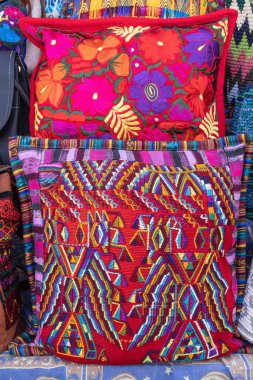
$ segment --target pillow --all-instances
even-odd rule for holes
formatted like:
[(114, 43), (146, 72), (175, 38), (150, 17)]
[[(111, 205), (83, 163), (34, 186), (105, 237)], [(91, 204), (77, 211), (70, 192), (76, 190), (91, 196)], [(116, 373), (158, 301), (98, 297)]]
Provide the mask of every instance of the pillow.
[(19, 226), (20, 214), (14, 204), (12, 191), (10, 174), (6, 170), (2, 165), (0, 168), (0, 352), (6, 351), (8, 345), (15, 335), (20, 313), (20, 305), (16, 267), (13, 264), (13, 258), (11, 251), (13, 239), (13, 235), (17, 232)]
[[(252, 153), (252, 135), (237, 136), (198, 142), (129, 142), (110, 140), (56, 140), (15, 137), (10, 142), (11, 160), (19, 189), (24, 227), (26, 237), (25, 248), (33, 293), (34, 320), (37, 327), (32, 345), (15, 346), (15, 354), (40, 354), (41, 349), (65, 359), (83, 363), (126, 364), (209, 359), (235, 352), (240, 344), (233, 337), (233, 310), (235, 302), (233, 291), (233, 276), (231, 268), (234, 264), (235, 243), (238, 245), (239, 296), (237, 306), (239, 313), (245, 284), (245, 252), (244, 197), (239, 208), (244, 149), (246, 161)], [(247, 178), (246, 174), (241, 185), (244, 196)]]
[(25, 34), (42, 49), (42, 57), (33, 76), (31, 92), (31, 116), (30, 123), (32, 136), (51, 138), (108, 138), (128, 140), (152, 140), (199, 139), (213, 138), (225, 135), (225, 120), (223, 100), (223, 86), (226, 55), (233, 30), (237, 12), (232, 10), (221, 10), (209, 15), (188, 18), (165, 20), (126, 18), (118, 18), (94, 20), (77, 20), (27, 19), (21, 20), (20, 26)]
[(91, 0), (84, 3), (79, 0), (63, 0), (60, 18), (99, 18), (120, 16), (137, 17), (167, 18), (176, 17), (183, 17), (201, 15), (207, 13), (220, 7), (224, 7), (224, 2), (213, 0), (208, 2), (206, 1), (195, 1), (195, 3), (189, 0), (171, 1), (166, 2), (149, 0), (138, 2), (132, 0), (125, 2), (117, 1), (111, 2), (113, 1), (104, 2), (106, 1)]

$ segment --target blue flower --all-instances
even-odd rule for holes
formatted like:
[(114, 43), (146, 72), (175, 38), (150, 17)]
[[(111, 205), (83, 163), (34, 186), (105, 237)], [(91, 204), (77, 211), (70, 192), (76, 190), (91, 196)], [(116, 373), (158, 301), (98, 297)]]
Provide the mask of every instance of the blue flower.
[(15, 30), (11, 29), (10, 25), (6, 24), (8, 23), (3, 23), (3, 24), (0, 28), (0, 40), (7, 43), (12, 43), (14, 44), (20, 42), (20, 37), (19, 35)]

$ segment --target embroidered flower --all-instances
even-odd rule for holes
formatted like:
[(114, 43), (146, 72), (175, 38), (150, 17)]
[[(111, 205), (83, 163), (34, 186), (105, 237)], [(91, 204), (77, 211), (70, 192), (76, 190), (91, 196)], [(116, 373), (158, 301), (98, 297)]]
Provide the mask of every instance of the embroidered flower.
[(3, 23), (1, 28), (0, 26), (0, 40), (7, 43), (15, 44), (19, 42), (20, 42), (21, 39), (19, 34), (14, 30), (8, 24), (4, 23)]
[(95, 65), (94, 67), (91, 62), (85, 61), (79, 56), (73, 56), (75, 57), (69, 56), (66, 60), (66, 61), (70, 66), (71, 64), (71, 70), (70, 68), (71, 75), (77, 75), (81, 73), (87, 74), (91, 74), (87, 76), (91, 76), (92, 73), (101, 70), (101, 66)]
[(54, 30), (43, 29), (43, 36), (45, 45), (45, 49), (47, 57), (51, 60), (56, 58), (60, 58), (64, 56), (69, 55), (69, 50), (73, 48), (75, 39), (70, 37), (66, 34), (62, 34), (61, 32), (53, 31)]
[(19, 8), (11, 6), (10, 4), (6, 9), (5, 7), (4, 13), (9, 16), (9, 20), (15, 21), (26, 16), (25, 15)]
[(113, 61), (112, 66), (114, 71), (116, 75), (126, 77), (129, 75), (130, 67), (130, 62), (128, 54), (122, 53)]
[(172, 120), (179, 121), (185, 121), (189, 122), (189, 121), (193, 120), (193, 114), (185, 107), (179, 104), (175, 104), (171, 109), (169, 114), (169, 118)]
[(187, 43), (185, 47), (185, 52), (189, 53), (188, 63), (195, 64), (200, 67), (204, 64), (208, 64), (209, 67), (213, 67), (212, 66), (214, 59), (219, 57), (219, 43), (214, 38), (212, 33), (208, 30), (200, 27), (197, 31), (189, 33), (190, 34), (185, 35), (185, 40), (186, 38)]
[(55, 135), (60, 137), (63, 138), (76, 138), (78, 133), (78, 126), (76, 123), (72, 123), (64, 121), (57, 120), (53, 120), (53, 131)]
[(158, 127), (152, 129), (147, 127), (144, 130), (139, 133), (138, 140), (145, 141), (174, 141), (174, 139), (171, 135), (171, 134), (161, 131)]
[(63, 99), (64, 94), (64, 90), (63, 83), (69, 83), (62, 80), (66, 74), (66, 69), (63, 64), (59, 63), (53, 66), (52, 70), (46, 69), (39, 71), (38, 77), (35, 86), (35, 91), (37, 99), (39, 104), (46, 102), (48, 100), (53, 106), (58, 107)]
[(169, 100), (172, 96), (172, 85), (166, 85), (167, 77), (158, 70), (156, 70), (149, 72), (147, 70), (143, 70), (132, 77), (133, 83), (129, 89), (129, 97), (136, 100), (136, 106), (144, 115), (152, 111), (156, 113), (160, 113), (164, 111), (168, 108), (170, 103)]
[(80, 44), (78, 45), (77, 50), (82, 58), (84, 60), (89, 61), (93, 61), (97, 60), (101, 65), (104, 65), (118, 54), (118, 49), (121, 44), (120, 40), (114, 36), (109, 36), (104, 39), (85, 40)]
[(211, 81), (206, 75), (199, 73), (198, 79), (194, 77), (190, 80), (189, 84), (184, 87), (184, 89), (188, 94), (184, 96), (184, 101), (188, 104), (190, 109), (194, 114), (195, 116), (199, 117), (199, 116), (203, 117), (205, 115), (206, 109), (212, 101), (214, 94), (214, 92)]
[(167, 67), (169, 72), (169, 75), (177, 85), (181, 85), (187, 82), (189, 78), (192, 67), (188, 63), (181, 61), (180, 62), (176, 62), (172, 64), (171, 64)]
[(161, 61), (165, 63), (172, 61), (176, 59), (180, 53), (182, 45), (182, 43), (177, 32), (173, 29), (169, 30), (159, 29), (160, 30), (147, 33), (143, 34), (139, 39), (140, 43), (140, 49), (145, 59), (149, 60), (153, 63), (157, 63), (157, 62)]
[(113, 102), (118, 95), (114, 90), (114, 85), (106, 77), (93, 75), (89, 78), (85, 78), (82, 84), (76, 84), (76, 90), (72, 96), (72, 101), (74, 109), (81, 110), (84, 114), (89, 115), (104, 115), (113, 107)]

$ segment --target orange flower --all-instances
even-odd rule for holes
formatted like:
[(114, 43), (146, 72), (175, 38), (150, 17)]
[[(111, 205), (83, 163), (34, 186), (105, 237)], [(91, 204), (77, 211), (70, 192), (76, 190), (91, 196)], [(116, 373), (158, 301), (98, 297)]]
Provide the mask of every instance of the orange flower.
[(150, 59), (151, 62), (154, 63), (161, 61), (165, 63), (172, 61), (176, 59), (180, 53), (182, 47), (182, 43), (177, 32), (173, 30), (159, 30), (155, 32), (147, 32), (140, 37), (140, 49), (146, 59)]
[(66, 69), (64, 65), (59, 63), (54, 65), (51, 70), (47, 69), (40, 71), (38, 77), (35, 87), (35, 91), (37, 99), (40, 104), (46, 102), (49, 98), (49, 102), (55, 107), (58, 107), (63, 99), (64, 93), (63, 83), (62, 80), (66, 74)]
[(92, 61), (96, 60), (102, 65), (106, 64), (107, 62), (118, 54), (118, 48), (121, 43), (119, 39), (114, 36), (109, 36), (104, 39), (85, 40), (84, 42), (78, 45), (77, 49), (83, 60), (88, 61)]
[(129, 75), (130, 67), (130, 62), (129, 57), (127, 54), (123, 53), (117, 59), (113, 61), (113, 64), (112, 64), (116, 75), (126, 77)]

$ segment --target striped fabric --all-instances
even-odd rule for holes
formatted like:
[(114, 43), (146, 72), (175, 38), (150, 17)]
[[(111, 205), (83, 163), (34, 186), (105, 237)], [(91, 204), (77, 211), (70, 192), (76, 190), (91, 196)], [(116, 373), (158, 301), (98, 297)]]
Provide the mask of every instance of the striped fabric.
[[(49, 162), (56, 162), (59, 157), (64, 157), (65, 160), (71, 159), (70, 155), (74, 154), (75, 149), (86, 149), (88, 157), (93, 150), (108, 150), (109, 154), (111, 149), (120, 151), (121, 150), (132, 151), (138, 153), (138, 151), (161, 151), (172, 150), (170, 151), (191, 150), (195, 151), (204, 150), (209, 150), (230, 147), (230, 154), (233, 155), (233, 147), (240, 143), (245, 145), (245, 153), (244, 170), (243, 172), (237, 236), (236, 270), (238, 291), (237, 308), (237, 320), (240, 314), (246, 283), (246, 249), (245, 205), (249, 173), (253, 155), (253, 135), (246, 135), (231, 136), (217, 139), (201, 141), (150, 142), (146, 141), (127, 141), (105, 140), (54, 140), (31, 138), (13, 138), (10, 142), (10, 153), (12, 166), (20, 193), (21, 206), (23, 222), (27, 270), (29, 274), (29, 278), (31, 289), (33, 293), (33, 306), (35, 315), (36, 304), (34, 291), (36, 286), (34, 278), (35, 269), (34, 260), (34, 247), (32, 223), (32, 207), (28, 185), (20, 159), (23, 150), (29, 149), (30, 153), (30, 157), (35, 157), (34, 153), (39, 151), (43, 155), (43, 149), (47, 149), (47, 154), (49, 158)], [(33, 344), (27, 345), (33, 339), (37, 332), (38, 322), (34, 315), (34, 327), (33, 331), (25, 332), (25, 334), (12, 343), (11, 353), (17, 355), (42, 355), (46, 353)]]
[(183, 17), (200, 15), (208, 13), (209, 11), (223, 7), (223, 1), (215, 0), (208, 1), (200, 0), (164, 0), (166, 1), (158, 0), (129, 0), (125, 1), (119, 0), (90, 0), (86, 1), (80, 0), (65, 0), (63, 3), (61, 18), (90, 18), (88, 19), (122, 16), (157, 18), (164, 18)]

